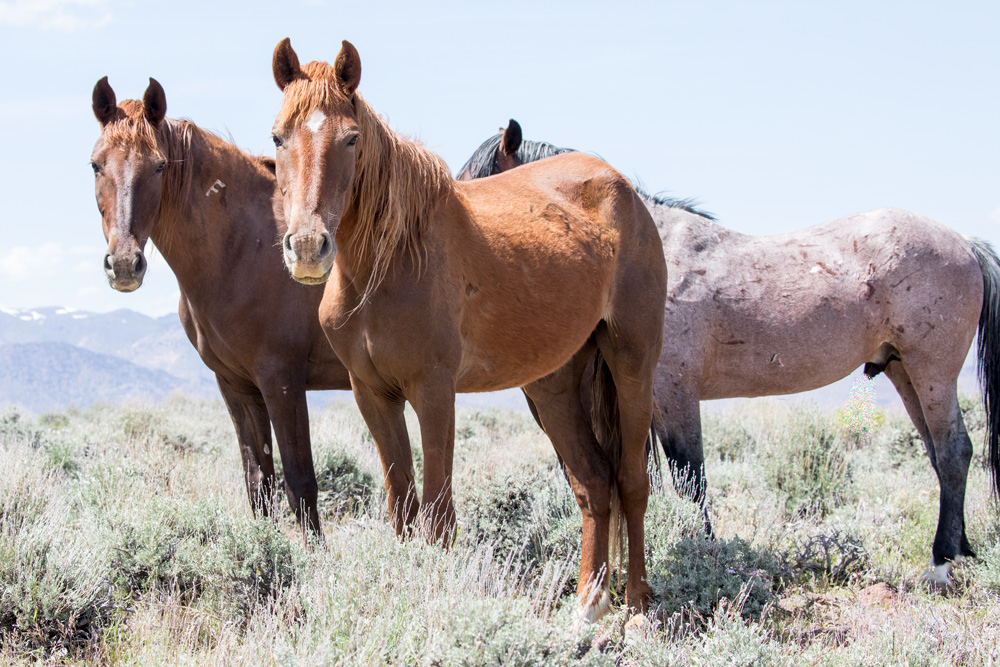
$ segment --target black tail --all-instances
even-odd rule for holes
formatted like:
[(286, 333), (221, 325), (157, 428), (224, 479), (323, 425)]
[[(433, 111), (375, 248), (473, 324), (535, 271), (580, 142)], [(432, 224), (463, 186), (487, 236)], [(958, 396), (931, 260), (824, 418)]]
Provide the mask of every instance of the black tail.
[(988, 243), (980, 239), (968, 239), (972, 251), (979, 263), (983, 275), (984, 287), (983, 303), (978, 328), (978, 372), (987, 422), (986, 435), (988, 468), (992, 479), (994, 496), (1000, 502), (1000, 258)]

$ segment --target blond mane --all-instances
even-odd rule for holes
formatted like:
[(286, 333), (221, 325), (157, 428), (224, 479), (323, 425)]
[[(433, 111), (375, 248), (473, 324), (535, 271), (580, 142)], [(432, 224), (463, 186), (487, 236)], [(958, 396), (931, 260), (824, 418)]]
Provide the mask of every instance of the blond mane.
[(436, 206), (451, 192), (454, 183), (447, 166), (441, 158), (415, 141), (403, 137), (394, 132), (356, 91), (350, 101), (339, 89), (333, 67), (323, 62), (311, 62), (301, 68), (308, 78), (292, 81), (285, 89), (284, 103), (278, 123), (299, 123), (316, 109), (351, 105), (360, 129), (356, 158), (356, 169), (348, 204), (357, 214), (356, 232), (351, 240), (351, 250), (372, 262), (372, 272), (359, 305), (363, 304), (383, 280), (396, 256), (402, 252), (409, 252), (419, 275), (424, 257), (422, 235)]

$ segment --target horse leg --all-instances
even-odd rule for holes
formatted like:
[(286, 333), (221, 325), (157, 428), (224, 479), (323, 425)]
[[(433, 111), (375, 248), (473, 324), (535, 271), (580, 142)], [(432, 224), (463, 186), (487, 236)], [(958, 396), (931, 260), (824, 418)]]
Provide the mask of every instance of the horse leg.
[(905, 409), (925, 446), (926, 453), (931, 464), (937, 474), (936, 458), (933, 441), (927, 425), (919, 399), (911, 381), (901, 363), (888, 363), (883, 370), (896, 389), (903, 403)]
[(274, 487), (275, 475), (271, 445), (271, 427), (266, 406), (260, 392), (256, 387), (238, 388), (227, 380), (217, 374), (217, 382), (228, 411), (235, 427), (243, 465), (245, 482), (252, 510), (255, 516), (269, 516), (274, 502)]
[(570, 483), (582, 515), (582, 543), (580, 572), (577, 589), (581, 618), (593, 623), (610, 609), (608, 561), (612, 479), (610, 463), (595, 439), (589, 416), (580, 402), (580, 375), (593, 353), (593, 345), (584, 347), (568, 364), (551, 374), (522, 388), (535, 405), (544, 429), (568, 472)]
[(274, 428), (283, 469), (286, 496), (301, 526), (310, 533), (323, 538), (317, 509), (318, 487), (313, 463), (304, 377), (292, 379), (291, 374), (269, 378), (263, 385), (263, 396)]
[(389, 510), (393, 527), (400, 537), (412, 525), (418, 514), (419, 506), (416, 496), (415, 474), (412, 457), (412, 453), (404, 416), (405, 401), (401, 397), (376, 390), (352, 376), (351, 381), (356, 402), (374, 440), (382, 463)]
[(939, 521), (932, 549), (932, 569), (924, 578), (932, 582), (943, 584), (948, 582), (952, 563), (961, 557), (974, 555), (967, 538), (964, 515), (964, 505), (967, 479), (973, 448), (962, 418), (957, 397), (957, 386), (954, 379), (939, 380), (940, 376), (929, 378), (913, 370), (908, 358), (903, 358), (903, 367), (918, 398), (932, 447), (932, 464), (937, 474), (940, 488)]
[(420, 427), (424, 466), (421, 514), (421, 522), (424, 534), (429, 542), (442, 542), (446, 547), (454, 540), (456, 519), (452, 495), (455, 423), (455, 386), (453, 376), (440, 375), (427, 378), (406, 395), (416, 413)]
[(713, 532), (707, 509), (707, 490), (701, 422), (700, 405), (696, 395), (679, 389), (672, 391), (658, 391), (655, 399), (657, 404), (654, 416), (654, 429), (668, 459), (676, 492), (699, 505), (702, 512), (706, 537), (713, 538)]
[(621, 456), (618, 466), (616, 479), (627, 528), (629, 564), (626, 597), (629, 607), (644, 613), (652, 597), (652, 590), (647, 581), (645, 564), (644, 517), (648, 501), (649, 487), (645, 449), (646, 437), (653, 414), (653, 376), (656, 365), (656, 356), (651, 355), (649, 346), (640, 344), (652, 334), (643, 331), (642, 323), (629, 330), (623, 324), (616, 327), (603, 322), (596, 330), (598, 346), (610, 371), (616, 393), (621, 433)]

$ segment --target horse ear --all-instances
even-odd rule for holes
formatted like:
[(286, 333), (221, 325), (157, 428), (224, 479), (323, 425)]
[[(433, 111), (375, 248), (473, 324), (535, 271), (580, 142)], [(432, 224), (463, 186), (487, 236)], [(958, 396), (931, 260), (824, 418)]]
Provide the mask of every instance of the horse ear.
[(143, 100), (144, 114), (146, 118), (154, 127), (158, 126), (165, 116), (167, 107), (166, 104), (165, 93), (162, 87), (152, 76), (149, 80), (149, 84), (143, 96)]
[(334, 68), (338, 83), (342, 92), (349, 97), (355, 92), (360, 82), (361, 74), (361, 62), (357, 49), (345, 39), (342, 43), (342, 48), (335, 61)]
[(116, 96), (108, 81), (108, 77), (106, 76), (98, 81), (93, 89), (92, 98), (92, 106), (95, 116), (103, 128), (105, 126), (115, 118), (117, 109)]
[(272, 65), (273, 75), (276, 83), (282, 91), (294, 80), (300, 78), (305, 78), (305, 74), (302, 72), (297, 55), (290, 43), (290, 39), (286, 36), (276, 47), (273, 54)]
[(522, 132), (520, 126), (515, 119), (510, 119), (508, 127), (504, 130), (500, 148), (506, 155), (515, 155), (522, 142)]

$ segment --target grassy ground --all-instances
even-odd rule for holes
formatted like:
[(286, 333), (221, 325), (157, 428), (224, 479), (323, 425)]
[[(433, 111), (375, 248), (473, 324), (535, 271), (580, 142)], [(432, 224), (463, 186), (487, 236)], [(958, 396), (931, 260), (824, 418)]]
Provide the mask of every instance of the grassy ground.
[(529, 418), (508, 412), (459, 412), (455, 488), (461, 528), (455, 547), (448, 551), (396, 538), (387, 522), (375, 449), (354, 406), (335, 405), (312, 418), (327, 543), (307, 550), (284, 503), (276, 523), (251, 518), (232, 428), (222, 404), (177, 399), (156, 407), (102, 408), (33, 417), (9, 410), (0, 417), (0, 661), (79, 664), (306, 665), (346, 664), (855, 665), (986, 665), (1000, 663), (1000, 530), (981, 466), (982, 410), (973, 400), (964, 404), (976, 448), (967, 508), (969, 535), (981, 558), (958, 567), (951, 591), (929, 591), (916, 580), (928, 563), (937, 513), (937, 484), (917, 436), (904, 417), (881, 414), (863, 435), (846, 428), (844, 416), (759, 402), (706, 418), (710, 508), (718, 540), (702, 540), (697, 509), (668, 488), (654, 493), (647, 516), (647, 562), (657, 601), (647, 623), (625, 626), (620, 612), (591, 627), (574, 628), (574, 591), (580, 536), (579, 513), (548, 444)]

